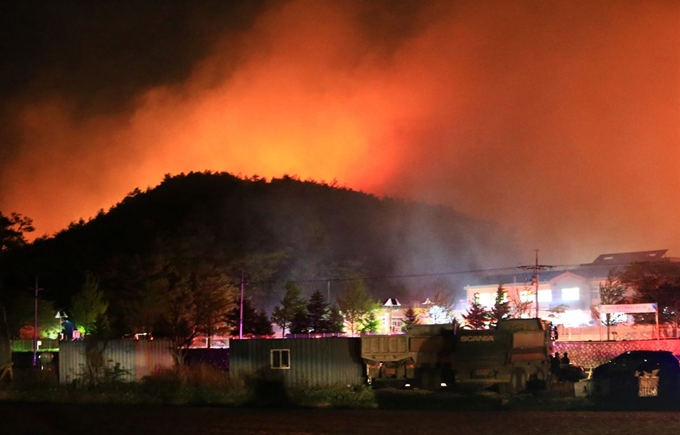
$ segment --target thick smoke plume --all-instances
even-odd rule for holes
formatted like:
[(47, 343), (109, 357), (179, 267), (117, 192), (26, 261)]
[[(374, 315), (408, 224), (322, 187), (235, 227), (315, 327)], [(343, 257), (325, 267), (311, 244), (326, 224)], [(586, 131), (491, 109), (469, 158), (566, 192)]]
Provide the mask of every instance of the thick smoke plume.
[(2, 136), (4, 148), (0, 154), (0, 211), (16, 211), (33, 218), (39, 233), (52, 233), (119, 202), (129, 190), (157, 185), (165, 174), (207, 170), (273, 177), (289, 174), (305, 179), (333, 181), (355, 189), (449, 205), (474, 217), (495, 221), (519, 237), (528, 262), (539, 248), (543, 262), (566, 263), (591, 261), (598, 253), (666, 248), (680, 255), (680, 170), (680, 7), (677, 2), (393, 1), (280, 1), (230, 5), (214, 2), (178, 5), (99, 4), (87, 8), (51, 3), (46, 11), (18, 5), (9, 24), (8, 70), (3, 73)]

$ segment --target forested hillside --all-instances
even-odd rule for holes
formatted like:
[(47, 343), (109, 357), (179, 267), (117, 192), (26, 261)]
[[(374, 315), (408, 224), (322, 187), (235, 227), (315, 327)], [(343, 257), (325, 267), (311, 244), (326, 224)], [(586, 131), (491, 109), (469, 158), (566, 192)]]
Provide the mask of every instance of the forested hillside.
[[(244, 179), (225, 173), (191, 173), (166, 177), (159, 186), (143, 191), (135, 190), (107, 212), (102, 211), (93, 219), (72, 224), (54, 236), (41, 238), (22, 248), (14, 249), (2, 256), (0, 267), (4, 296), (25, 293), (38, 276), (43, 298), (52, 300), (59, 309), (70, 309), (72, 298), (82, 288), (88, 274), (95, 277), (109, 304), (108, 310), (112, 328), (118, 332), (154, 322), (169, 309), (165, 301), (182, 282), (202, 291), (191, 296), (209, 300), (211, 292), (236, 294), (243, 277), (246, 293), (255, 307), (269, 312), (281, 299), (286, 281), (295, 280), (307, 296), (320, 288), (333, 299), (353, 278), (363, 277), (370, 294), (377, 299), (396, 297), (406, 302), (428, 296), (434, 280), (447, 280), (452, 290), (460, 291), (457, 275), (427, 275), (436, 273), (477, 269), (493, 265), (497, 254), (512, 254), (512, 243), (490, 223), (473, 220), (448, 208), (379, 197), (336, 186), (286, 177), (269, 181), (257, 178)], [(396, 278), (402, 275), (420, 275), (412, 278)]]

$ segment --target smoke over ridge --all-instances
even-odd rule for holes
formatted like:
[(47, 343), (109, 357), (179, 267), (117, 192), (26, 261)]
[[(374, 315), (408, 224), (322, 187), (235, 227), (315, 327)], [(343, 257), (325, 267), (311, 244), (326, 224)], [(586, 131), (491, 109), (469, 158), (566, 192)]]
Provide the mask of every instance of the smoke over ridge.
[(339, 183), (355, 189), (448, 205), (473, 217), (496, 221), (519, 238), (530, 262), (537, 247), (546, 262), (585, 262), (604, 252), (669, 248), (674, 256), (680, 255), (680, 203), (675, 198), (680, 188), (680, 29), (680, 8), (676, 2), (436, 2), (324, 2), (299, 0), (229, 5), (213, 2), (179, 5), (122, 3), (79, 8), (67, 2), (44, 7), (15, 6), (5, 27), (9, 33), (8, 68), (2, 75), (2, 148), (0, 155), (0, 209), (32, 216), (40, 234), (56, 232), (70, 222), (110, 207), (134, 188), (157, 185), (166, 173), (211, 170), (270, 177), (286, 174)]

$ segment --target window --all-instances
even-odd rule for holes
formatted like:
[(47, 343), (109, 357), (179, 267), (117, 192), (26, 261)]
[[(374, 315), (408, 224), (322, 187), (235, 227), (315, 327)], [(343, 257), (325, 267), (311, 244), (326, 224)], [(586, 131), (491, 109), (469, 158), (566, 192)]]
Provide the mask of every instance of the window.
[(580, 288), (578, 287), (575, 287), (571, 288), (563, 288), (562, 291), (562, 301), (578, 301), (580, 298)]
[(479, 303), (483, 306), (493, 306), (495, 303), (495, 294), (489, 293), (478, 293), (479, 297)]
[(552, 291), (551, 289), (547, 289), (545, 290), (539, 290), (538, 293), (538, 301), (541, 302), (551, 302), (552, 300)]
[(534, 293), (526, 290), (522, 290), (524, 291), (520, 291), (520, 301), (523, 302), (533, 302), (534, 300)]
[(274, 369), (290, 369), (290, 349), (272, 349), (270, 354), (271, 368)]

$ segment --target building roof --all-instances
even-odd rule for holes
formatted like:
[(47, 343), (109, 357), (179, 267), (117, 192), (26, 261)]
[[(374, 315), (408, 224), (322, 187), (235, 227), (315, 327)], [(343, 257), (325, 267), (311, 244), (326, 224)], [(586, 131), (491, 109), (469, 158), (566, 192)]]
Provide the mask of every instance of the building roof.
[(634, 252), (603, 254), (599, 256), (590, 264), (595, 265), (605, 265), (620, 266), (638, 262), (662, 261), (667, 260), (666, 255), (668, 249), (664, 249), (660, 250), (644, 251)]
[[(605, 254), (600, 255), (592, 262), (569, 267), (562, 266), (539, 271), (539, 278), (540, 282), (550, 281), (566, 272), (570, 272), (587, 279), (606, 278), (610, 272), (618, 267), (624, 267), (636, 262), (663, 261), (674, 261), (675, 259), (666, 257), (667, 249), (658, 250)], [(536, 271), (530, 268), (517, 268), (517, 270), (500, 274), (490, 274), (476, 277), (470, 286), (485, 286), (503, 284), (509, 285), (514, 283), (521, 284), (527, 283), (531, 286), (531, 281)]]
[(389, 307), (396, 306), (396, 307), (401, 306), (400, 302), (395, 298), (389, 298), (384, 301), (383, 306)]

